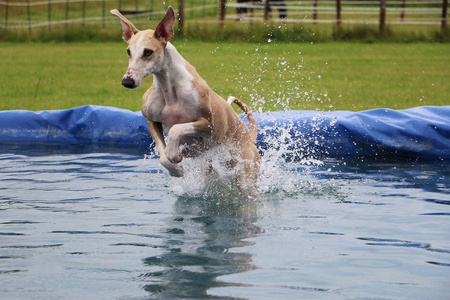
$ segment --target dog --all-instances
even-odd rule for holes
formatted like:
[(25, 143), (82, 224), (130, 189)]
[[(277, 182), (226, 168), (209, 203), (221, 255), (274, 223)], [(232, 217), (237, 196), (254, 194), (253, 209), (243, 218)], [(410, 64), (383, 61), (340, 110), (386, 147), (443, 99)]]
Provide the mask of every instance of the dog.
[[(227, 101), (212, 90), (191, 64), (184, 59), (170, 42), (174, 35), (173, 27), (175, 19), (175, 14), (173, 8), (169, 7), (164, 17), (154, 30), (139, 30), (115, 8), (110, 12), (119, 18), (121, 23), (123, 32), (122, 37), (124, 41), (128, 43), (127, 52), (129, 59), (128, 68), (122, 80), (122, 86), (132, 89), (137, 88), (148, 75), (153, 74), (153, 83), (143, 96), (142, 113), (147, 120), (150, 132), (160, 157), (161, 165), (166, 168), (171, 176), (180, 177), (184, 176), (184, 170), (180, 163), (184, 158), (197, 157), (203, 153), (220, 145), (224, 145), (233, 159), (226, 163), (226, 167), (237, 168), (237, 181), (240, 189), (256, 189), (260, 163), (260, 156), (255, 144), (257, 136), (257, 128), (256, 121), (245, 104), (235, 97), (229, 97)], [(250, 130), (232, 108), (231, 103), (237, 104), (245, 113), (250, 125)], [(201, 168), (210, 171), (211, 166)], [(164, 132), (168, 133), (166, 138), (164, 138)]]

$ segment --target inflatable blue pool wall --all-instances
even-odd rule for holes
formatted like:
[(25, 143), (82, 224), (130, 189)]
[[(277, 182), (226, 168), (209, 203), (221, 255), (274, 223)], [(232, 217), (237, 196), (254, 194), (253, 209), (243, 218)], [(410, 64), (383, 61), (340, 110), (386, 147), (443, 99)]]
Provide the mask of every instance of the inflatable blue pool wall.
[[(358, 112), (342, 111), (321, 112), (317, 111), (289, 111), (254, 114), (258, 122), (259, 131), (257, 143), (260, 149), (277, 146), (273, 141), (278, 139), (278, 146), (282, 135), (288, 133), (291, 147), (296, 147), (306, 154), (338, 158), (351, 157), (389, 157), (396, 156), (416, 158), (450, 159), (450, 106), (423, 106), (404, 110), (376, 109)], [(71, 109), (33, 112), (20, 110), (8, 111), (0, 111), (0, 144), (28, 145), (26, 144), (94, 146), (109, 148), (131, 148), (147, 152), (152, 143), (147, 124), (141, 113), (118, 108), (98, 106), (83, 106)]]

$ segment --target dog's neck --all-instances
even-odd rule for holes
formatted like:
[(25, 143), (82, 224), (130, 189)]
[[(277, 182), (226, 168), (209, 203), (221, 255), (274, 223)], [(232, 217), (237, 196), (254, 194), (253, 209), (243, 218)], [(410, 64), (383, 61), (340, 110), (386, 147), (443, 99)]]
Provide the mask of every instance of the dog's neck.
[(176, 49), (171, 43), (168, 42), (164, 50), (164, 60), (160, 70), (154, 73), (154, 79), (153, 83), (158, 90), (163, 94), (167, 105), (170, 105), (178, 101), (181, 95), (180, 94), (187, 90), (192, 89), (192, 82), (194, 78), (189, 72), (186, 67), (186, 62)]

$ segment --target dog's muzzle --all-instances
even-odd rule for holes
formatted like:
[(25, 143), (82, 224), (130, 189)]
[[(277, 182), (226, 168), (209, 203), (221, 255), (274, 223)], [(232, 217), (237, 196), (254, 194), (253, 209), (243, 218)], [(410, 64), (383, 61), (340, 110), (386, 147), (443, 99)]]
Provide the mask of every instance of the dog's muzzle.
[(129, 77), (125, 77), (124, 79), (123, 77), (122, 84), (124, 87), (132, 89), (135, 88), (135, 82), (133, 78)]

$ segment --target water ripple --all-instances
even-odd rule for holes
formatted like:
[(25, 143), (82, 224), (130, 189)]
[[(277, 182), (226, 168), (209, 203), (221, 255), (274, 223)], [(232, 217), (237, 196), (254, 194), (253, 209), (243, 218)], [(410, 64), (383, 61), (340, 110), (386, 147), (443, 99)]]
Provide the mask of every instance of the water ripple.
[(64, 245), (62, 244), (48, 244), (44, 245), (18, 245), (4, 246), (0, 246), (0, 248), (11, 249), (30, 249), (45, 248), (49, 248), (60, 247)]
[(359, 237), (361, 238), (357, 238), (357, 239), (365, 241), (369, 241), (370, 242), (365, 244), (369, 245), (378, 246), (385, 246), (404, 247), (421, 248), (428, 249), (432, 246), (431, 245), (427, 243), (413, 242), (394, 239), (387, 239), (371, 238)]
[(444, 213), (438, 212), (440, 213), (422, 213), (418, 215), (434, 216), (450, 216), (450, 213)]
[(427, 261), (425, 262), (433, 265), (443, 266), (446, 267), (450, 267), (450, 263), (446, 263), (431, 261)]
[(23, 236), (26, 235), (22, 233), (8, 232), (0, 232), (0, 236)]
[(9, 274), (14, 273), (25, 272), (28, 270), (13, 269), (15, 270), (0, 270), (0, 274)]
[(344, 235), (343, 233), (327, 232), (322, 232), (319, 231), (315, 232), (310, 232), (310, 234), (314, 234), (327, 235), (334, 235), (338, 236), (340, 235)]
[(157, 298), (178, 299), (307, 298), (365, 298), (446, 299), (450, 265), (447, 233), (449, 168), (443, 166), (397, 163), (376, 164), (342, 160), (280, 165), (276, 159), (268, 170), (267, 189), (256, 199), (183, 195), (179, 197), (157, 161), (131, 155), (84, 153), (10, 154), (2, 156), (0, 146), (0, 177), (1, 209), (0, 231), (1, 291), (7, 299), (46, 298), (62, 299), (68, 293), (82, 297), (95, 291), (94, 297), (105, 299), (134, 299)]

